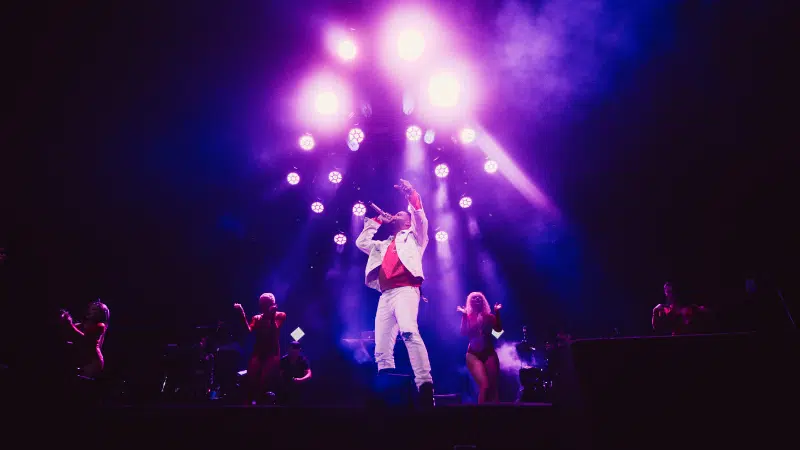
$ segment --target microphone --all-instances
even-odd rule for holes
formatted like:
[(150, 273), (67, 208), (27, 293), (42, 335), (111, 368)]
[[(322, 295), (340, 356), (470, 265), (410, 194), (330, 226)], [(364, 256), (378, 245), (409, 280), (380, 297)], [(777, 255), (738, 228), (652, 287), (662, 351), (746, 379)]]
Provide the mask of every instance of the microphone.
[(374, 203), (370, 202), (369, 201), (369, 205), (380, 215), (385, 215), (386, 213), (376, 205)]

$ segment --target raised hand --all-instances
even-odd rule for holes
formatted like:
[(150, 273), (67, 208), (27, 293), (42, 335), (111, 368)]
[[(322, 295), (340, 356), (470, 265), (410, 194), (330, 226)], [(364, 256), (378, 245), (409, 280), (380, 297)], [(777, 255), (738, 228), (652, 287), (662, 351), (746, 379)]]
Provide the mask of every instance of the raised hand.
[(243, 312), (244, 312), (242, 305), (238, 303), (236, 303), (233, 305), (235, 309), (240, 311)]
[(498, 303), (494, 305), (494, 311), (498, 312), (498, 311), (502, 309), (502, 305)]
[(467, 313), (465, 308), (462, 306), (457, 306), (457, 312), (459, 312), (463, 314), (465, 314)]
[(413, 190), (413, 187), (409, 181), (402, 179), (399, 180), (399, 185), (395, 185), (394, 187), (403, 193), (403, 194), (407, 196), (411, 194)]

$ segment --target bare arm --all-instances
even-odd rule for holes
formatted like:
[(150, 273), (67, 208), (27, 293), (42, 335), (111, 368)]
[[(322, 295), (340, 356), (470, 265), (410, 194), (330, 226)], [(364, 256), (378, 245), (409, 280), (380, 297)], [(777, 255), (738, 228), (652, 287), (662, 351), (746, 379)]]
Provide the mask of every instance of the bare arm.
[(276, 312), (275, 317), (275, 322), (277, 327), (280, 328), (285, 321), (286, 319), (286, 313), (284, 312)]
[(308, 368), (305, 373), (303, 377), (299, 378), (296, 378), (295, 381), (300, 382), (304, 382), (312, 378), (312, 372), (310, 368)]
[(500, 309), (496, 307), (494, 315), (493, 328), (494, 331), (499, 333), (503, 331), (503, 327), (502, 325), (500, 313)]
[(251, 322), (249, 323), (247, 319), (246, 315), (241, 304), (235, 303), (234, 308), (240, 312), (243, 323), (248, 332), (251, 332), (253, 327), (254, 326), (256, 321), (256, 317), (255, 316), (253, 317)]
[(469, 326), (466, 312), (465, 308), (461, 306), (457, 306), (457, 311), (461, 314), (461, 318), (460, 333), (465, 336), (467, 335), (469, 330)]

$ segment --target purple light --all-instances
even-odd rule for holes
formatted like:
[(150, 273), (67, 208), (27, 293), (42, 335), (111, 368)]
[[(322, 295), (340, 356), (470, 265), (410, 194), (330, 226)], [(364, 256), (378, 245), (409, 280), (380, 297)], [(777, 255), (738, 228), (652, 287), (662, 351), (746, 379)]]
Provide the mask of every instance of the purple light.
[(460, 207), (465, 209), (470, 207), (471, 206), (473, 201), (470, 197), (466, 196), (463, 196), (459, 201), (459, 205)]
[(324, 205), (320, 202), (313, 202), (311, 206), (312, 211), (319, 214), (320, 212), (321, 214), (324, 210)]
[(364, 131), (359, 128), (354, 128), (349, 131), (348, 136), (348, 142), (353, 141), (354, 141), (358, 144), (362, 143), (365, 137)]
[(362, 203), (357, 203), (353, 206), (352, 211), (354, 215), (360, 217), (365, 215), (366, 213), (366, 206)]
[(296, 185), (300, 182), (300, 178), (299, 174), (292, 172), (287, 175), (287, 182), (291, 185)]
[(313, 149), (315, 145), (315, 142), (312, 136), (308, 134), (307, 134), (300, 137), (299, 142), (300, 147), (304, 150), (309, 151)]
[(440, 242), (444, 242), (448, 240), (448, 234), (444, 231), (438, 231), (435, 235), (435, 237), (436, 241)]
[(484, 170), (488, 173), (493, 173), (497, 172), (498, 168), (498, 165), (496, 161), (492, 160), (489, 160), (485, 162), (484, 166)]
[(468, 128), (464, 128), (466, 129), (462, 129), (459, 135), (460, 139), (462, 143), (467, 144), (474, 142), (476, 135), (476, 134), (475, 130)]
[(440, 178), (444, 178), (448, 176), (449, 172), (449, 167), (445, 164), (440, 164), (435, 167), (435, 172), (436, 176)]
[(337, 171), (333, 171), (329, 173), (329, 181), (335, 184), (341, 183), (342, 179), (343, 178), (341, 173)]
[(339, 233), (334, 236), (334, 242), (338, 245), (344, 245), (347, 241), (346, 237), (343, 233)]
[(339, 57), (346, 61), (352, 60), (356, 57), (357, 49), (355, 43), (350, 39), (340, 41), (337, 47), (337, 53)]

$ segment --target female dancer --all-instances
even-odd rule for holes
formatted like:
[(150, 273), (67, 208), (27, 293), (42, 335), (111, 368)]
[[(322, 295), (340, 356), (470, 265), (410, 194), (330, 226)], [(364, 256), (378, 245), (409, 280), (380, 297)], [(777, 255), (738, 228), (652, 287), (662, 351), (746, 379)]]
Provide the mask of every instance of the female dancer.
[(469, 344), (466, 356), (466, 364), (468, 369), (479, 388), (478, 403), (497, 402), (499, 398), (498, 384), (499, 370), (499, 360), (495, 351), (492, 330), (498, 332), (503, 331), (499, 313), (503, 305), (495, 304), (493, 314), (483, 293), (475, 292), (468, 295), (465, 307), (458, 306), (456, 310), (462, 314), (461, 333), (469, 338)]
[(240, 311), (247, 330), (254, 335), (255, 339), (253, 353), (249, 362), (247, 372), (249, 396), (248, 401), (252, 402), (261, 398), (269, 391), (276, 392), (280, 382), (280, 347), (278, 330), (286, 319), (286, 313), (277, 311), (275, 296), (270, 293), (265, 293), (260, 296), (259, 303), (260, 314), (253, 316), (249, 324), (241, 304), (234, 304), (235, 308)]
[(64, 322), (75, 340), (80, 367), (81, 375), (92, 378), (98, 377), (104, 369), (104, 360), (102, 352), (102, 348), (107, 330), (110, 313), (108, 307), (99, 300), (90, 304), (87, 313), (83, 322), (76, 325), (68, 312), (62, 310), (61, 318)]

